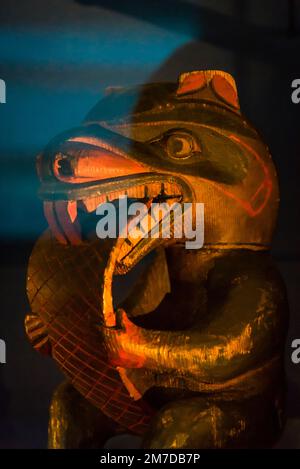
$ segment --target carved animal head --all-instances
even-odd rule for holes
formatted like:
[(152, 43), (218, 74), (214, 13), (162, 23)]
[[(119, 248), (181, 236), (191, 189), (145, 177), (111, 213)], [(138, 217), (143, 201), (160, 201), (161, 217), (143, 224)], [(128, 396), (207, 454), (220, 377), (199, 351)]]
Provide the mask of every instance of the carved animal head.
[(200, 202), (204, 203), (205, 221), (205, 245), (246, 245), (269, 246), (277, 214), (278, 198), (277, 178), (269, 152), (257, 132), (241, 114), (234, 80), (229, 74), (219, 71), (198, 71), (181, 74), (179, 84), (169, 83), (151, 84), (129, 88), (113, 89), (91, 110), (81, 126), (58, 136), (48, 146), (38, 160), (38, 170), (42, 183), (41, 194), (45, 202), (45, 212), (51, 228), (61, 242), (79, 243), (81, 238), (78, 211), (94, 212), (97, 206), (107, 200), (113, 200), (123, 194), (135, 199), (166, 201), (170, 200)]

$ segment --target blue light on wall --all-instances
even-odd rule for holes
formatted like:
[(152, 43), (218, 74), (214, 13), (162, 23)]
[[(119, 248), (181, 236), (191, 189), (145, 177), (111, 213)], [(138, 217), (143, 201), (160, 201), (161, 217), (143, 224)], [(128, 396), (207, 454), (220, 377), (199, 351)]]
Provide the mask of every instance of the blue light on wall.
[(0, 152), (1, 164), (0, 181), (2, 220), (0, 227), (0, 239), (27, 240), (35, 239), (45, 224), (43, 217), (41, 204), (37, 198), (38, 183), (34, 167), (34, 157), (50, 139), (60, 132), (78, 124), (92, 106), (97, 102), (106, 86), (140, 83), (148, 81), (153, 73), (161, 66), (176, 49), (190, 40), (188, 36), (165, 30), (125, 16), (120, 24), (120, 15), (111, 12), (109, 25), (106, 12), (105, 20), (101, 21), (100, 12), (92, 28), (89, 23), (74, 27), (68, 23), (66, 27), (49, 25), (39, 24), (0, 28), (0, 61), (1, 65), (0, 78), (5, 80), (7, 87), (7, 104), (0, 104)]

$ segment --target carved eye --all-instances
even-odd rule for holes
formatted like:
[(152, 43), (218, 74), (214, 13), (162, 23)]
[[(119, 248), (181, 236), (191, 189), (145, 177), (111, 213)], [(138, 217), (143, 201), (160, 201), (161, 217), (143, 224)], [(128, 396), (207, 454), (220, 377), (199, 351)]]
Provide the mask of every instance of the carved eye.
[(166, 149), (168, 154), (171, 158), (175, 158), (182, 159), (189, 158), (196, 151), (200, 151), (199, 145), (195, 140), (192, 135), (189, 134), (179, 133), (167, 136), (166, 143)]

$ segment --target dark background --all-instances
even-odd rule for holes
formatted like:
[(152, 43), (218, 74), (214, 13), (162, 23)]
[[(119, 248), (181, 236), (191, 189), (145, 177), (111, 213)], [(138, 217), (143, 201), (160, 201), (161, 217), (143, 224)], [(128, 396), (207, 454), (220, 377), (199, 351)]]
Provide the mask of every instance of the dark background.
[(300, 337), (299, 301), (300, 259), (299, 234), (300, 202), (299, 125), (300, 106), (291, 102), (291, 81), (300, 76), (300, 1), (278, 0), (151, 0), (130, 1), (72, 0), (0, 0), (0, 77), (7, 82), (7, 104), (0, 104), (0, 200), (1, 208), (0, 241), (1, 276), (0, 337), (7, 343), (7, 364), (0, 366), (0, 448), (38, 448), (46, 446), (48, 406), (52, 391), (62, 378), (52, 361), (35, 353), (27, 341), (23, 329), (23, 319), (28, 309), (25, 291), (26, 265), (34, 241), (46, 226), (37, 194), (38, 183), (35, 173), (35, 156), (54, 135), (79, 123), (89, 109), (101, 96), (106, 86), (132, 84), (150, 81), (175, 81), (180, 72), (196, 69), (222, 69), (233, 74), (237, 82), (242, 110), (262, 133), (270, 147), (279, 172), (281, 189), (281, 206), (278, 226), (272, 250), (287, 284), (291, 310), (290, 330), (286, 354), (289, 389), (288, 398), (288, 423), (279, 447), (300, 447), (300, 365), (291, 364), (291, 339)]

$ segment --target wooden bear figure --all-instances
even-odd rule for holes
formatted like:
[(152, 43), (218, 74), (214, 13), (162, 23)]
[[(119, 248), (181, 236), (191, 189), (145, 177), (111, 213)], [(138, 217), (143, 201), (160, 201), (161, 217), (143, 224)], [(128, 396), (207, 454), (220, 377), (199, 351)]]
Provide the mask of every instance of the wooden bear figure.
[[(29, 338), (36, 349), (52, 356), (68, 379), (55, 393), (50, 410), (49, 446), (53, 448), (100, 447), (110, 436), (124, 431), (141, 436), (143, 448), (239, 448), (272, 446), (278, 437), (284, 421), (284, 381), (283, 352), (287, 326), (288, 309), (284, 285), (270, 255), (269, 250), (277, 214), (279, 197), (276, 173), (268, 149), (255, 129), (241, 114), (235, 82), (231, 75), (221, 71), (209, 70), (183, 73), (177, 83), (161, 83), (111, 90), (89, 113), (82, 125), (60, 135), (50, 142), (38, 159), (37, 166), (41, 184), (40, 191), (49, 228), (36, 243), (29, 262), (27, 286), (31, 312), (24, 321)], [(117, 210), (124, 201), (146, 207), (143, 219), (139, 218), (144, 228), (135, 231), (137, 214), (128, 219), (114, 237), (100, 239), (95, 232), (103, 206)], [(197, 227), (197, 207), (204, 203), (204, 242), (201, 249), (187, 249), (186, 234), (179, 231), (183, 217)], [(154, 218), (150, 210), (154, 203), (163, 205), (167, 213)], [(185, 203), (190, 211), (174, 215)], [(169, 236), (164, 235), (166, 216), (169, 222)], [(151, 237), (150, 225), (160, 235)]]

